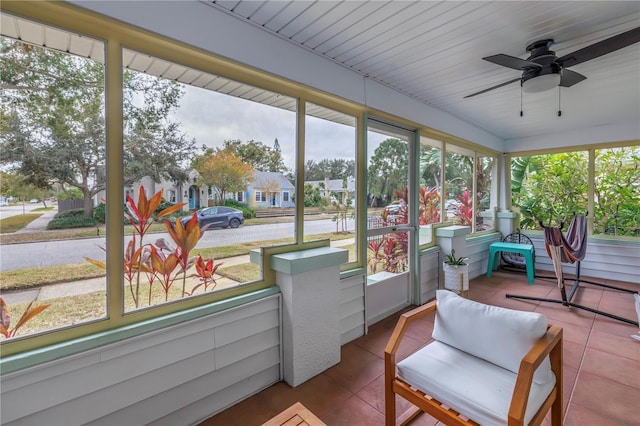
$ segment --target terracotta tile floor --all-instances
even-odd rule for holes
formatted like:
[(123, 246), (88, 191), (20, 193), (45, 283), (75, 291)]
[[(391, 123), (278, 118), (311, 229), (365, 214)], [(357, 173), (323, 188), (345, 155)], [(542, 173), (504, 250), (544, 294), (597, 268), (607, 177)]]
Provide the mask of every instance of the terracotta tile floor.
[[(482, 302), (516, 309), (540, 312), (546, 315), (550, 321), (564, 328), (564, 383), (565, 425), (586, 426), (607, 426), (640, 425), (640, 342), (628, 336), (639, 331), (636, 327), (582, 310), (567, 308), (559, 304), (505, 299), (506, 293), (544, 297), (559, 299), (559, 292), (554, 280), (536, 278), (535, 285), (528, 285), (524, 274), (497, 271), (491, 278), (480, 277), (471, 281), (469, 298)], [(340, 363), (296, 388), (292, 388), (282, 381), (203, 422), (202, 426), (259, 425), (297, 401), (301, 402), (328, 425), (371, 426), (384, 425), (383, 351), (397, 319), (397, 314), (370, 326), (368, 334), (343, 346)], [(635, 321), (636, 317), (632, 295), (582, 283), (573, 301), (589, 307), (598, 308)], [(433, 325), (432, 318), (411, 328), (400, 350), (401, 358), (429, 341)], [(423, 413), (412, 424), (417, 426), (439, 424), (435, 419)], [(640, 288), (637, 284), (591, 280), (632, 289)], [(408, 408), (408, 403), (397, 398), (398, 414)]]

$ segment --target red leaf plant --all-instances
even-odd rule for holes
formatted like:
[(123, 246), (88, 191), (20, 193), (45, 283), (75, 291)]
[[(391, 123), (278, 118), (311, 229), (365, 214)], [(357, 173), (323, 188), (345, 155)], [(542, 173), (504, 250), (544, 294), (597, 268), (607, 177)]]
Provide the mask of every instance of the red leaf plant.
[[(130, 288), (131, 293), (136, 309), (140, 306), (140, 290), (141, 276), (145, 275), (149, 285), (149, 292), (148, 303), (152, 304), (152, 287), (157, 279), (165, 293), (165, 302), (169, 296), (169, 291), (174, 282), (182, 275), (182, 297), (193, 294), (196, 289), (203, 285), (207, 289), (210, 284), (215, 283), (213, 275), (220, 265), (202, 261), (200, 270), (196, 267), (197, 275), (193, 275), (204, 281), (189, 293), (186, 290), (186, 279), (188, 275), (188, 269), (197, 262), (195, 256), (190, 256), (190, 252), (195, 248), (206, 226), (200, 229), (195, 212), (185, 226), (180, 220), (170, 221), (166, 217), (182, 208), (186, 203), (177, 204), (155, 213), (162, 201), (162, 191), (157, 192), (149, 200), (141, 185), (137, 203), (127, 194), (127, 211), (124, 215), (134, 229), (131, 240), (127, 244), (124, 257), (124, 271), (125, 279)], [(169, 235), (175, 244), (175, 248), (161, 238), (157, 240), (155, 244), (146, 243), (142, 240), (152, 224), (163, 217), (164, 223)], [(85, 258), (88, 262), (106, 269), (106, 263), (92, 259)]]
[(465, 226), (471, 226), (473, 219), (473, 206), (470, 192), (466, 190), (457, 196), (457, 200), (461, 203), (455, 214), (456, 222), (457, 224)]
[[(371, 273), (376, 273), (379, 268), (387, 272), (398, 273), (406, 270), (408, 259), (408, 234), (404, 232), (384, 234), (379, 240), (369, 241), (368, 246), (369, 255), (367, 260)], [(430, 188), (420, 187), (419, 191), (418, 214), (419, 225), (425, 225), (440, 222), (440, 196), (437, 188)], [(396, 213), (390, 215), (386, 210), (381, 214), (383, 227), (408, 223), (408, 189), (404, 186), (395, 192), (399, 206)]]
[[(196, 214), (195, 212), (185, 226), (178, 220), (173, 223), (167, 220), (164, 221), (170, 236), (178, 246), (174, 251), (179, 263), (182, 268), (183, 274), (182, 295), (186, 296), (186, 272), (190, 264), (189, 253), (197, 244), (201, 236), (201, 230), (198, 223)], [(196, 261), (193, 258), (191, 262)]]
[(178, 258), (173, 252), (166, 256), (162, 250), (158, 250), (155, 246), (151, 246), (151, 262), (155, 275), (158, 277), (160, 284), (165, 292), (165, 301), (167, 301), (170, 288), (178, 276), (174, 272), (179, 263)]
[(29, 304), (13, 328), (10, 328), (11, 324), (11, 320), (6, 303), (2, 297), (0, 297), (0, 335), (3, 335), (7, 339), (15, 336), (20, 328), (51, 305), (48, 304), (32, 307), (34, 300)]
[(196, 274), (191, 275), (191, 277), (198, 278), (200, 281), (200, 283), (193, 287), (189, 295), (193, 295), (198, 288), (204, 286), (204, 292), (208, 291), (208, 288), (212, 283), (213, 285), (212, 289), (216, 287), (217, 283), (215, 279), (215, 274), (217, 270), (223, 263), (214, 264), (214, 259), (209, 259), (206, 261), (199, 255), (195, 262)]

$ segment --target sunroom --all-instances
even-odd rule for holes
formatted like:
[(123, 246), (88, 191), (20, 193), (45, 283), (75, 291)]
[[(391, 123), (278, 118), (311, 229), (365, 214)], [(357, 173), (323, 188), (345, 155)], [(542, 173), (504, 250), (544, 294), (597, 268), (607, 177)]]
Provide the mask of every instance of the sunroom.
[[(506, 292), (555, 297), (558, 290), (552, 279), (537, 279), (532, 286), (519, 271), (498, 271), (486, 278), (490, 245), (520, 232), (533, 242), (537, 274), (554, 274), (538, 221), (554, 226), (578, 213), (588, 213), (588, 246), (581, 273), (586, 277), (637, 291), (640, 280), (640, 43), (634, 42), (570, 67), (586, 80), (531, 90), (518, 84), (523, 72), (482, 59), (498, 53), (526, 59), (528, 44), (553, 38), (558, 58), (639, 27), (640, 5), (636, 2), (342, 2), (270, 1), (1, 2), (3, 146), (39, 147), (41, 156), (2, 157), (3, 167), (39, 166), (33, 174), (81, 188), (91, 207), (102, 207), (107, 226), (75, 240), (26, 241), (3, 234), (0, 272), (46, 268), (52, 276), (97, 259), (107, 269), (89, 280), (44, 285), (45, 278), (29, 293), (4, 290), (2, 296), (15, 323), (29, 302), (49, 306), (27, 323), (17, 335), (1, 341), (1, 423), (6, 424), (261, 424), (294, 402), (301, 402), (327, 424), (384, 424), (380, 366), (386, 342), (399, 313), (432, 300), (443, 283), (442, 262), (452, 249), (469, 259), (469, 298), (515, 309), (540, 312), (565, 329), (565, 423), (629, 425), (640, 417), (640, 345), (629, 337), (638, 327), (568, 307), (505, 299)], [(236, 229), (205, 230), (192, 250), (218, 267), (215, 283), (185, 274), (145, 281), (127, 256), (132, 226), (123, 221), (127, 190), (144, 179), (145, 191), (133, 194), (134, 207), (144, 210), (140, 200), (160, 193), (162, 179), (184, 184), (171, 198), (184, 203), (196, 185), (179, 174), (198, 162), (199, 147), (218, 148), (229, 141), (261, 141), (268, 153), (278, 152), (280, 170), (295, 185), (295, 213), (284, 221), (248, 223)], [(586, 303), (634, 320), (633, 296), (584, 286), (578, 296)], [(330, 191), (314, 202), (305, 181), (342, 180), (356, 198), (332, 207)], [(156, 227), (139, 233), (137, 244), (172, 235), (158, 219)], [(413, 335), (416, 348), (429, 340), (431, 321)], [(320, 179), (310, 172), (319, 164), (337, 165)], [(327, 211), (321, 215), (304, 213), (315, 202)], [(437, 423), (423, 414), (413, 424)]]

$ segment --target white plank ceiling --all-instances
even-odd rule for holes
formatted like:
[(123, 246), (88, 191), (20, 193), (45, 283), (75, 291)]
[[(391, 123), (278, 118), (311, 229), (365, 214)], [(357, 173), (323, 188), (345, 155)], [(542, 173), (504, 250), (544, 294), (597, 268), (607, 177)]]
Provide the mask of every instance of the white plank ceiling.
[[(432, 106), (470, 122), (505, 140), (556, 133), (601, 124), (636, 121), (640, 115), (640, 43), (577, 65), (570, 68), (588, 78), (572, 87), (521, 95), (519, 81), (468, 100), (464, 96), (518, 77), (521, 72), (483, 61), (482, 57), (501, 53), (527, 59), (526, 46), (536, 40), (552, 38), (557, 42), (552, 48), (558, 57), (633, 28), (640, 26), (640, 1), (582, 1), (578, 2), (534, 1), (493, 2), (481, 1), (285, 1), (229, 1), (209, 0), (208, 4), (266, 31)], [(557, 116), (560, 103), (563, 116)], [(520, 118), (521, 102), (524, 116)]]

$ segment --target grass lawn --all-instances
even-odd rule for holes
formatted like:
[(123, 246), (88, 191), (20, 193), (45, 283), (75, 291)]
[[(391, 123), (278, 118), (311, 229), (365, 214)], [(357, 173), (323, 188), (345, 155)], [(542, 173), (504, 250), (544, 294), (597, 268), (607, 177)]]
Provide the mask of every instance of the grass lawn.
[[(41, 214), (33, 213), (26, 214), (17, 215), (2, 219), (0, 219), (0, 234), (4, 234), (17, 232), (23, 228), (28, 224), (41, 216)], [(3, 236), (2, 241), (6, 240)]]
[[(106, 313), (106, 290), (52, 299), (34, 304), (33, 306), (49, 305), (46, 309), (26, 323), (18, 332), (18, 336), (46, 330), (59, 328), (93, 320), (105, 319)], [(148, 306), (149, 297), (151, 297), (151, 305), (165, 303), (166, 294), (162, 287), (158, 284), (153, 285), (149, 294), (149, 283), (141, 283), (140, 290), (140, 308)], [(8, 308), (13, 323), (18, 321), (28, 304), (19, 304)], [(169, 288), (168, 301), (181, 298), (181, 281), (177, 281)], [(128, 285), (125, 291), (125, 311), (131, 311), (136, 309)], [(193, 285), (192, 281), (186, 289), (190, 290)], [(202, 293), (201, 289), (198, 293)]]

